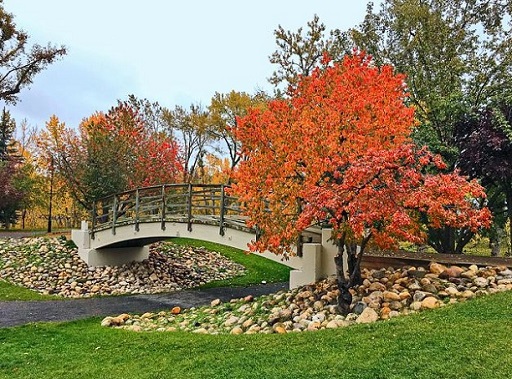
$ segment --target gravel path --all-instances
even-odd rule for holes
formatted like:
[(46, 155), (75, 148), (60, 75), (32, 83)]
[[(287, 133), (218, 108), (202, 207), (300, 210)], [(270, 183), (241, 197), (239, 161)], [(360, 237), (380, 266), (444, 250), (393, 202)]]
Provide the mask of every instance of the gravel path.
[(8, 231), (10, 232), (2, 231), (0, 229), (0, 238), (16, 238), (35, 237), (40, 236), (45, 234), (45, 232), (41, 231)]
[(216, 288), (201, 290), (188, 290), (165, 294), (121, 296), (111, 297), (68, 300), (46, 301), (22, 301), (0, 302), (0, 327), (10, 327), (34, 322), (49, 321), (71, 321), (96, 316), (100, 317), (116, 315), (123, 313), (139, 313), (168, 310), (175, 306), (186, 308), (208, 305), (213, 300), (218, 298), (222, 301), (227, 301), (251, 295), (256, 296), (273, 293), (288, 288), (288, 283), (271, 284), (228, 288)]

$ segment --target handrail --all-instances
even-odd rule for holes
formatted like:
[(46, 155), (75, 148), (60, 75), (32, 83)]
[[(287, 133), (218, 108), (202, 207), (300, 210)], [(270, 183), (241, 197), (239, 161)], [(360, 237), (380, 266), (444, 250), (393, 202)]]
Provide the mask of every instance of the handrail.
[(97, 231), (110, 229), (114, 235), (118, 226), (134, 224), (137, 232), (141, 223), (150, 222), (160, 222), (163, 231), (166, 227), (166, 222), (178, 221), (187, 223), (190, 232), (194, 223), (212, 223), (219, 226), (219, 234), (224, 235), (226, 227), (245, 228), (245, 220), (241, 213), (241, 208), (234, 197), (227, 193), (228, 186), (222, 184), (218, 185), (212, 184), (188, 184), (167, 184), (145, 187), (122, 192), (104, 197), (95, 201), (91, 210), (92, 220), (91, 238)]
[[(95, 201), (91, 210), (92, 220), (91, 236), (93, 240), (96, 232), (109, 229), (115, 236), (117, 227), (127, 225), (135, 225), (135, 230), (139, 232), (141, 223), (160, 222), (162, 232), (166, 229), (166, 222), (180, 222), (187, 223), (187, 230), (191, 232), (194, 223), (207, 223), (219, 226), (219, 235), (224, 236), (226, 227), (247, 230), (256, 233), (256, 240), (261, 235), (258, 228), (248, 228), (245, 222), (246, 220), (242, 214), (242, 208), (236, 197), (231, 196), (227, 191), (230, 187), (226, 185), (183, 183), (185, 184), (166, 184), (139, 188), (107, 196)], [(297, 243), (298, 254), (301, 255), (303, 241), (300, 237)]]

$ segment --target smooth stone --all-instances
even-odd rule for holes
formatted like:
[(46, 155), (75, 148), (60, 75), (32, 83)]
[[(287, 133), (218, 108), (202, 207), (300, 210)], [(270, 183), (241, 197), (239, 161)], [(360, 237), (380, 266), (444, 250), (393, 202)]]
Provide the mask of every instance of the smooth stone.
[(439, 307), (439, 303), (437, 299), (436, 298), (432, 296), (428, 296), (421, 301), (421, 307), (425, 309), (432, 309), (437, 308)]
[(393, 301), (400, 301), (400, 295), (396, 293), (388, 291), (384, 291), (386, 292), (383, 292), (383, 300), (388, 302)]
[(360, 324), (363, 323), (372, 323), (378, 320), (379, 319), (379, 315), (377, 313), (373, 308), (368, 307), (363, 310), (363, 311), (356, 320), (356, 323)]
[(231, 330), (230, 334), (237, 335), (243, 334), (243, 329), (237, 326), (235, 327)]
[(364, 310), (367, 306), (367, 305), (365, 302), (359, 301), (354, 306), (352, 310), (353, 313), (360, 315)]
[(464, 271), (464, 269), (460, 267), (456, 266), (451, 266), (439, 274), (439, 278), (443, 279), (454, 278), (459, 278)]
[(477, 277), (473, 279), (473, 284), (477, 286), (478, 287), (482, 288), (483, 287), (487, 287), (489, 284), (489, 280), (483, 277)]
[(433, 262), (429, 265), (429, 269), (431, 273), (439, 275), (442, 272), (446, 270), (446, 266), (443, 265), (435, 262)]

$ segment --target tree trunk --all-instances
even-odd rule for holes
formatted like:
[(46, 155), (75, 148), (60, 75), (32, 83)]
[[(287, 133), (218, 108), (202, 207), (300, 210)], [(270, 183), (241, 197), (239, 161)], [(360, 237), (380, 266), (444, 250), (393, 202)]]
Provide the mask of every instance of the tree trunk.
[(511, 250), (507, 253), (512, 253), (512, 191), (507, 191), (506, 193), (507, 213), (509, 224), (509, 244), (508, 248)]
[(436, 252), (443, 254), (463, 254), (463, 249), (475, 234), (468, 230), (459, 230), (447, 226), (440, 229), (429, 229), (428, 236), (428, 244), (436, 250)]
[(505, 231), (498, 222), (494, 222), (490, 229), (489, 238), (489, 247), (491, 250), (491, 256), (496, 257), (500, 255), (501, 245), (502, 240), (505, 236)]
[(498, 257), (500, 252), (500, 242), (499, 237), (495, 236), (494, 238), (490, 238), (489, 242), (489, 246), (491, 250), (491, 256), (494, 257)]
[(360, 263), (358, 259), (357, 252), (357, 245), (351, 244), (347, 249), (348, 257), (347, 261), (348, 265), (348, 269), (350, 276), (351, 286), (363, 284), (363, 280), (361, 274)]
[(337, 302), (338, 312), (343, 315), (347, 315), (350, 311), (352, 300), (352, 296), (349, 290), (350, 288), (350, 284), (347, 279), (344, 271), (343, 258), (344, 253), (345, 249), (345, 245), (343, 241), (338, 241), (338, 252), (334, 259), (336, 266), (336, 271), (337, 283), (339, 291)]
[[(336, 271), (338, 288), (340, 292), (337, 301), (338, 312), (343, 315), (350, 313), (352, 301), (352, 295), (350, 291), (350, 288), (363, 282), (361, 274), (361, 263), (364, 251), (372, 236), (371, 233), (362, 239), (358, 252), (358, 247), (356, 243), (345, 244), (345, 235), (337, 241), (338, 251), (335, 257)], [(346, 250), (347, 254), (348, 272), (348, 278), (346, 275), (343, 263), (343, 256)]]

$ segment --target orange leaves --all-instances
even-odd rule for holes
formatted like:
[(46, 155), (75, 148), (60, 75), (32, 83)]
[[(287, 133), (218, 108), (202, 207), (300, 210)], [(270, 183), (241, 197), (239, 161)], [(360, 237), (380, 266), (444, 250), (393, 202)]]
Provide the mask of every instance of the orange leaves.
[(176, 182), (183, 172), (183, 166), (178, 157), (179, 145), (169, 136), (147, 128), (137, 110), (126, 103), (120, 103), (105, 113), (98, 112), (83, 120), (78, 129), (68, 128), (55, 117), (51, 118), (40, 137), (41, 156), (47, 161), (55, 161), (56, 173), (64, 179), (73, 197), (86, 208), (96, 199), (112, 193), (123, 191), (134, 187)]
[(314, 71), (311, 76), (302, 78), (291, 98), (272, 101), (266, 109), (253, 110), (240, 120), (233, 132), (242, 143), (244, 159), (235, 173), (233, 190), (245, 205), (245, 213), (262, 232), (261, 237), (251, 248), (283, 253), (289, 245), (294, 244), (301, 230), (313, 223), (326, 222), (331, 224), (336, 235), (344, 231), (358, 240), (371, 234), (378, 245), (388, 247), (400, 240), (419, 242), (425, 237), (423, 219), (435, 224), (446, 223), (451, 226), (475, 228), (488, 225), (488, 211), (478, 210), (474, 201), (484, 195), (478, 183), (468, 182), (457, 174), (433, 176), (425, 174), (429, 166), (443, 168), (444, 163), (425, 149), (418, 149), (409, 143), (411, 129), (414, 124), (414, 110), (405, 105), (406, 94), (403, 76), (394, 74), (391, 67), (375, 67), (367, 55), (356, 54), (331, 67)]

